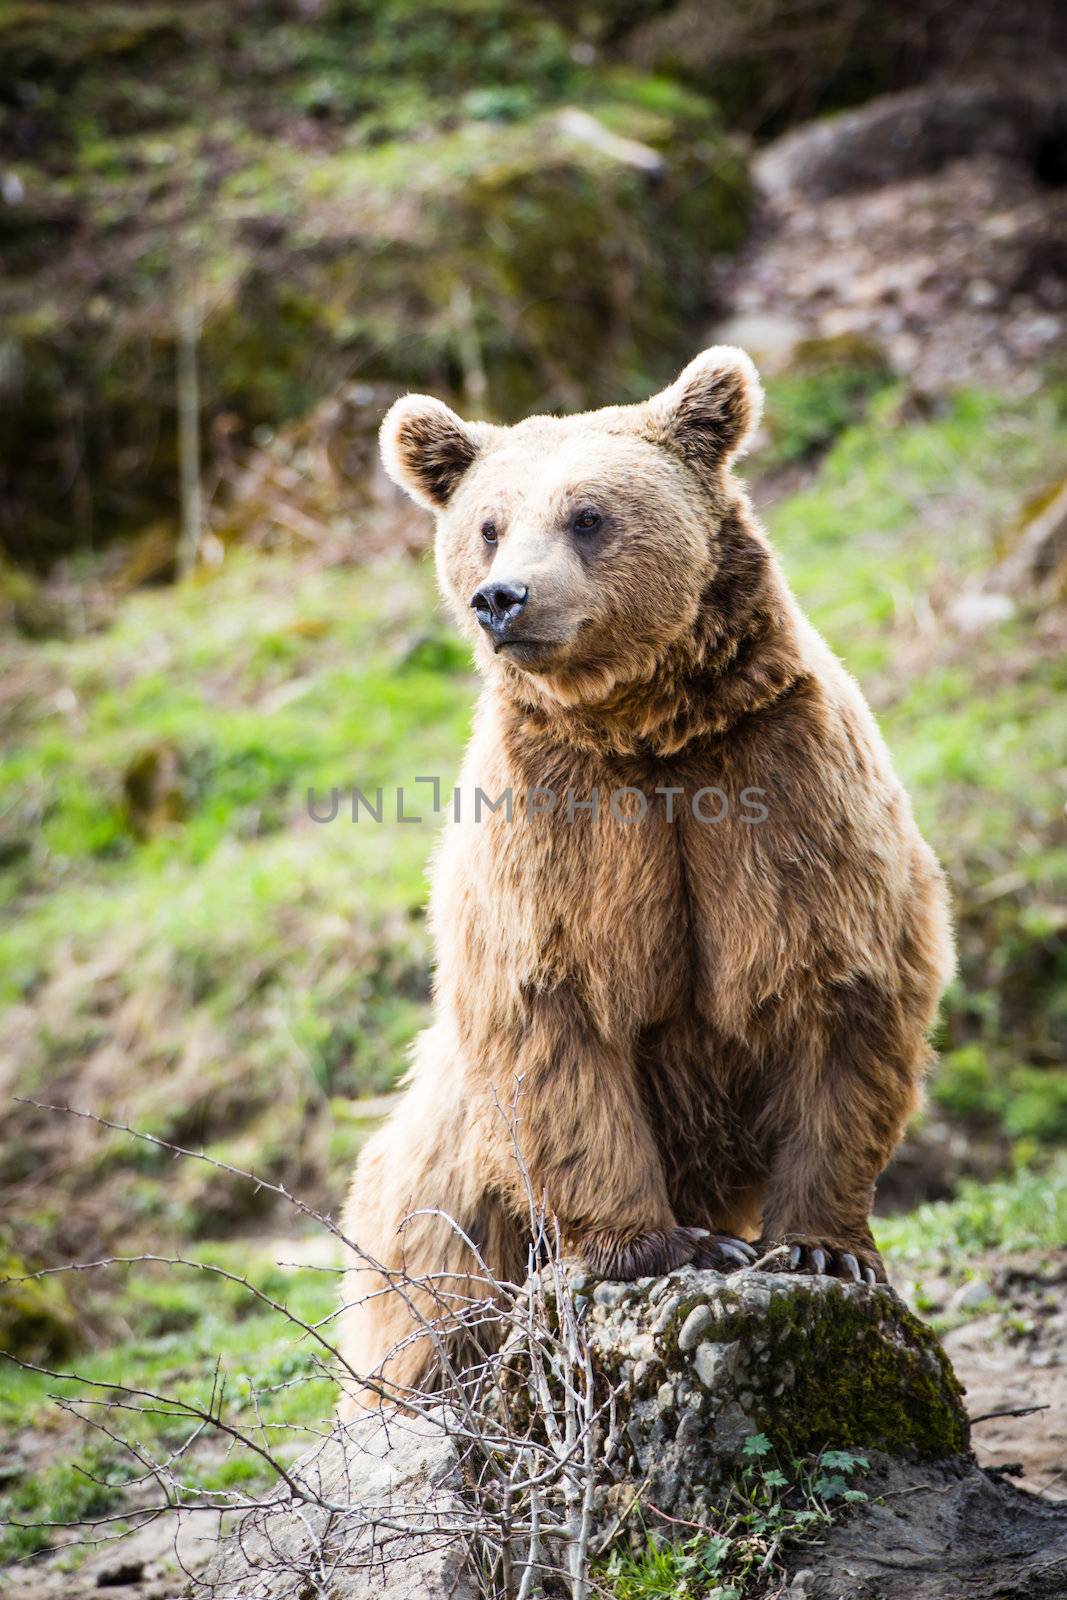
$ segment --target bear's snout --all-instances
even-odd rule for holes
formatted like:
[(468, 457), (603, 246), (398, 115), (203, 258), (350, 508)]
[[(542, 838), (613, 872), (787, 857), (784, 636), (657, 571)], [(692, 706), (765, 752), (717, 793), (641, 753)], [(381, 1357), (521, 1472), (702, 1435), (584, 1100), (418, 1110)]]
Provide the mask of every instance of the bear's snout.
[(472, 596), (470, 603), (480, 625), (497, 641), (505, 640), (514, 624), (521, 614), (529, 597), (529, 587), (524, 583), (509, 581), (490, 581), (480, 586)]

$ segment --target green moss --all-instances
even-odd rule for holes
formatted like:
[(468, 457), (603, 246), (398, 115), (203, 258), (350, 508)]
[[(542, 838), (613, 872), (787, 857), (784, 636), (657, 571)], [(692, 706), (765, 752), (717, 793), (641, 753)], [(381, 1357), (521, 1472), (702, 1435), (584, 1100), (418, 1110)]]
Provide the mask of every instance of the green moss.
[(904, 1340), (887, 1333), (878, 1297), (851, 1297), (833, 1290), (806, 1298), (802, 1330), (791, 1316), (790, 1298), (781, 1297), (769, 1371), (787, 1363), (794, 1367), (797, 1381), (767, 1407), (766, 1430), (785, 1450), (806, 1455), (834, 1445), (866, 1447), (923, 1459), (944, 1459), (969, 1451), (969, 1430), (962, 1404), (963, 1391), (934, 1333), (901, 1305), (896, 1309)]
[(741, 1343), (743, 1351), (766, 1343), (767, 1358), (750, 1361), (739, 1389), (749, 1388), (755, 1397), (754, 1422), (786, 1456), (805, 1456), (832, 1447), (860, 1447), (921, 1459), (943, 1459), (969, 1451), (969, 1432), (961, 1397), (963, 1392), (934, 1333), (895, 1298), (888, 1308), (882, 1295), (851, 1295), (839, 1286), (813, 1292), (800, 1280), (772, 1294), (768, 1307), (749, 1312), (743, 1305), (719, 1315), (704, 1336), (710, 1343)]
[[(12, 136), (26, 203), (0, 209), (10, 269), (0, 290), (18, 399), (0, 418), (0, 453), (19, 462), (18, 491), (0, 505), (0, 537), (19, 558), (46, 566), (57, 553), (177, 516), (175, 330), (183, 297), (194, 288), (205, 308), (197, 354), (206, 435), (220, 412), (247, 431), (303, 413), (354, 373), (462, 394), (474, 342), (491, 383), (487, 406), (501, 414), (615, 398), (640, 389), (650, 357), (662, 373), (688, 350), (692, 320), (707, 311), (706, 258), (739, 243), (748, 207), (745, 161), (700, 96), (628, 70), (576, 60), (569, 27), (525, 0), (389, 0), (381, 6), (326, 4), (296, 25), (285, 7), (259, 6), (254, 28), (208, 0), (96, 6), (92, 25), (61, 0), (0, 11), (0, 39), (13, 90), (0, 134)], [(560, 129), (558, 110), (577, 103), (615, 133), (662, 151), (665, 169), (655, 180)], [(76, 467), (57, 474), (57, 453)]]

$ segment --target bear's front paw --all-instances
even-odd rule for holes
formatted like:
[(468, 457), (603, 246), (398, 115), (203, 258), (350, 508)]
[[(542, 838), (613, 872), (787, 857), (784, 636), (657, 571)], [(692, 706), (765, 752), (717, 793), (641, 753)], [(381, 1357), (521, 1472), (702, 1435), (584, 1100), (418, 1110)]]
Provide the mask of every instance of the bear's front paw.
[(585, 1236), (581, 1243), (580, 1254), (593, 1275), (607, 1280), (628, 1281), (642, 1277), (659, 1276), (693, 1260), (699, 1248), (710, 1236), (705, 1229), (676, 1226), (672, 1228), (627, 1235), (605, 1231)]
[(882, 1258), (871, 1243), (844, 1243), (808, 1236), (792, 1235), (784, 1239), (760, 1241), (758, 1248), (761, 1255), (775, 1252), (774, 1258), (766, 1263), (767, 1270), (832, 1276), (870, 1285), (888, 1282)]

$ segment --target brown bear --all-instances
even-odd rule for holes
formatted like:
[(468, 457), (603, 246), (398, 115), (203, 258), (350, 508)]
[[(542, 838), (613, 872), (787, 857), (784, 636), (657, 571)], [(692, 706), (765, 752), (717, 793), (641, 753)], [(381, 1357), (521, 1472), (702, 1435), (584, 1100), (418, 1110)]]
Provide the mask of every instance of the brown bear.
[[(343, 1227), (373, 1264), (462, 1283), (473, 1261), (451, 1217), (501, 1277), (523, 1276), (530, 1219), (522, 1163), (572, 1251), (602, 1277), (628, 1279), (692, 1263), (731, 1269), (778, 1243), (792, 1269), (884, 1281), (869, 1225), (874, 1185), (920, 1100), (931, 1022), (954, 963), (944, 883), (860, 689), (802, 614), (731, 465), (757, 426), (763, 396), (753, 364), (741, 350), (712, 347), (651, 401), (567, 417), (537, 416), (510, 427), (464, 422), (437, 399), (414, 395), (397, 401), (382, 425), (382, 459), (393, 478), (436, 516), (438, 577), (459, 624), (473, 639), (484, 683), (460, 780), (460, 816), (446, 827), (432, 878), (431, 922), (436, 944), (435, 1020), (418, 1041), (402, 1102), (360, 1156)], [(361, 1264), (347, 1273), (341, 1349), (352, 1369), (398, 1386), (431, 1384), (439, 1352), (414, 1330), (426, 1304)]]

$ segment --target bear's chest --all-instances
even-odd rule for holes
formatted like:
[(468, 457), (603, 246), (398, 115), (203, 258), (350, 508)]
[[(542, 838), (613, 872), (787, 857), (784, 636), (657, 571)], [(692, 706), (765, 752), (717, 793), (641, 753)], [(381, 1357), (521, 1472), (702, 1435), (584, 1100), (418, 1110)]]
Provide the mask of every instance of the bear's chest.
[(617, 783), (611, 788), (577, 788), (514, 795), (510, 815), (484, 807), (451, 834), (441, 865), (440, 898), (460, 920), (463, 945), (478, 952), (484, 974), (498, 973), (508, 989), (570, 987), (584, 994), (593, 1013), (613, 1030), (620, 1018), (639, 1028), (677, 1013), (692, 988), (693, 945), (683, 837), (678, 817), (670, 820), (664, 798), (642, 785)]

